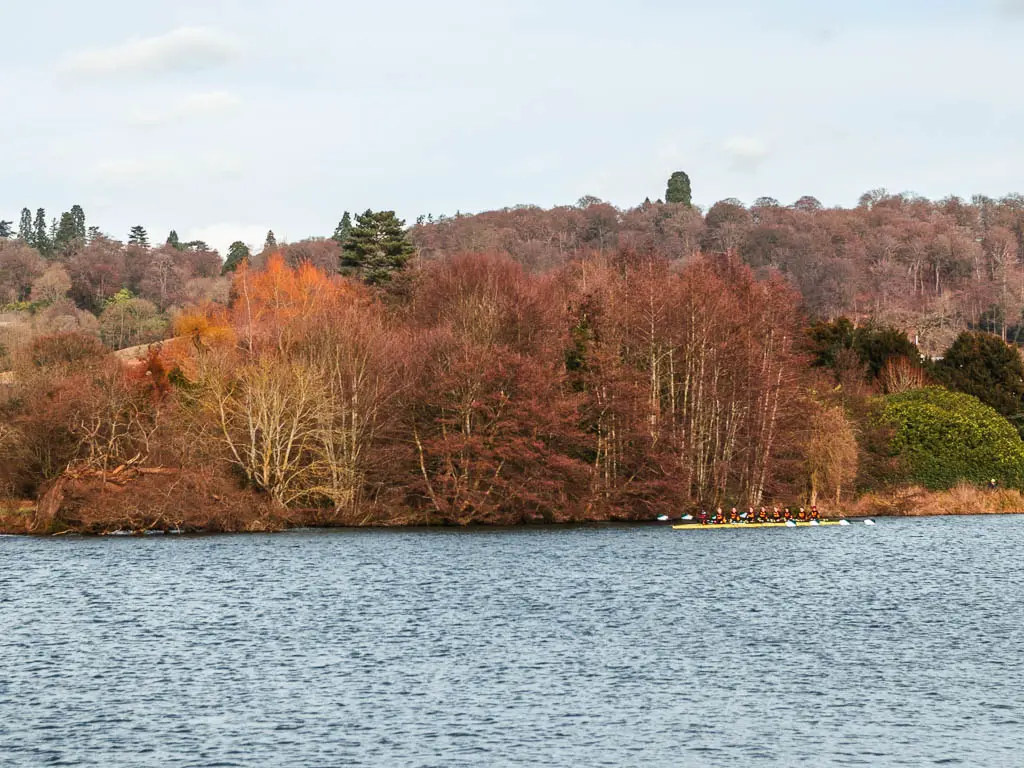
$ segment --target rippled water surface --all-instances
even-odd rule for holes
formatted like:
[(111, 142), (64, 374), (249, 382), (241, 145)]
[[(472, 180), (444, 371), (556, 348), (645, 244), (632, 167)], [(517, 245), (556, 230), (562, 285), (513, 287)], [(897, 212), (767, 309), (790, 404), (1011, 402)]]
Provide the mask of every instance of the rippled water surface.
[(883, 521), (873, 527), (678, 532), (656, 527), (608, 527), (542, 530), (299, 532), (273, 536), (119, 539), (0, 539), (0, 766), (489, 766), (1024, 765), (1024, 517)]

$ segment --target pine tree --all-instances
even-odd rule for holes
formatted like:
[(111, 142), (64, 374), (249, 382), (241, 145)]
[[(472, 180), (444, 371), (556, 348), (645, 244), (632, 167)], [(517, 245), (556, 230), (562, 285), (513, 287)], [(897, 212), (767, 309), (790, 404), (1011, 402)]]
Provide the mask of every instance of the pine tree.
[(70, 209), (70, 213), (73, 218), (75, 237), (84, 242), (87, 236), (87, 231), (85, 214), (83, 209), (80, 205), (76, 204)]
[(144, 227), (140, 225), (136, 225), (131, 228), (129, 235), (128, 242), (129, 245), (136, 245), (145, 248), (149, 247), (148, 233)]
[(235, 241), (230, 245), (226, 260), (222, 269), (222, 274), (235, 271), (240, 266), (242, 262), (250, 260), (251, 256), (250, 250), (246, 244), (240, 241)]
[(687, 174), (681, 171), (677, 171), (672, 174), (668, 182), (665, 200), (668, 203), (681, 203), (687, 206), (692, 206), (691, 182)]
[(356, 216), (356, 221), (344, 245), (342, 263), (344, 271), (356, 274), (368, 283), (375, 284), (387, 282), (395, 272), (403, 268), (408, 260), (415, 251), (415, 247), (407, 240), (403, 221), (398, 219), (394, 211), (374, 212), (368, 209), (364, 214)]
[(13, 222), (5, 220), (0, 220), (0, 239), (8, 239), (12, 237), (14, 233), (13, 226)]
[(87, 230), (87, 236), (86, 234), (87, 241), (91, 243), (99, 238), (105, 237), (98, 226), (89, 226)]
[(277, 250), (278, 245), (274, 234), (271, 229), (267, 234), (263, 248), (263, 253), (271, 253)]
[(172, 229), (169, 233), (165, 244), (177, 250), (184, 250), (177, 232)]
[(27, 244), (31, 244), (33, 238), (32, 215), (30, 209), (23, 208), (20, 215), (18, 238)]
[(32, 239), (30, 243), (37, 251), (44, 256), (49, 256), (51, 252), (51, 244), (48, 225), (47, 225), (45, 209), (39, 208), (36, 213), (33, 225), (33, 230)]
[(351, 216), (348, 211), (344, 211), (342, 217), (333, 234), (332, 239), (336, 241), (338, 245), (344, 247), (352, 230), (352, 225)]
[(75, 250), (80, 244), (84, 244), (84, 233), (80, 239), (78, 233), (78, 222), (73, 212), (64, 212), (61, 216), (58, 226), (53, 239), (53, 246), (55, 251), (60, 254), (66, 256)]

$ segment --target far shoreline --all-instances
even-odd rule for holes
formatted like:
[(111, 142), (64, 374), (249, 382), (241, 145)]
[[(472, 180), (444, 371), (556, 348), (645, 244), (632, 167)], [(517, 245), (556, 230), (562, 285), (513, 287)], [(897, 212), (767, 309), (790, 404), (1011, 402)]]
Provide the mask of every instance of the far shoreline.
[[(404, 523), (370, 522), (363, 524), (317, 524), (304, 520), (289, 524), (260, 521), (238, 530), (217, 530), (200, 527), (166, 529), (155, 527), (130, 530), (121, 528), (97, 529), (95, 523), (88, 530), (69, 527), (55, 531), (31, 531), (29, 516), (35, 516), (35, 508), (23, 504), (17, 511), (0, 509), (0, 536), (24, 538), (52, 538), (68, 536), (78, 538), (180, 536), (196, 537), (275, 534), (303, 531), (382, 531), (405, 532), (485, 531), (550, 531), (580, 528), (621, 527), (669, 527), (682, 521), (683, 517), (675, 517), (665, 521), (654, 519), (608, 519), (549, 521), (539, 520), (515, 523), (492, 523), (480, 522), (464, 525), (443, 522), (433, 523), (416, 522)], [(846, 513), (823, 515), (822, 520), (846, 520), (859, 522), (876, 518), (981, 517), (1024, 514), (1024, 509), (950, 509), (938, 504), (929, 504), (909, 509), (876, 508), (869, 512), (858, 508), (864, 504), (862, 499)], [(737, 526), (718, 526), (711, 524), (706, 527), (736, 530)], [(21, 525), (11, 525), (20, 518)]]

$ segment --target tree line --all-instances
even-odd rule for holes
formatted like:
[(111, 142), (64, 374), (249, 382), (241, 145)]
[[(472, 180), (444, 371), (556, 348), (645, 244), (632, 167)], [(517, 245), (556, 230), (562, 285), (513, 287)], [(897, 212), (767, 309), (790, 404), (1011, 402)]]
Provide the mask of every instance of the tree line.
[(608, 253), (620, 248), (657, 251), (672, 260), (686, 261), (702, 253), (733, 253), (760, 275), (778, 271), (800, 292), (804, 311), (813, 318), (834, 319), (845, 315), (858, 324), (871, 320), (907, 330), (928, 356), (938, 356), (964, 330), (985, 330), (1014, 343), (1024, 341), (1024, 196), (1010, 195), (997, 199), (978, 194), (969, 200), (951, 196), (935, 202), (912, 194), (891, 194), (882, 189), (865, 193), (854, 208), (827, 208), (810, 195), (787, 205), (765, 196), (748, 205), (731, 198), (714, 203), (704, 212), (690, 201), (689, 178), (674, 177), (664, 199), (623, 210), (589, 196), (574, 205), (545, 209), (525, 205), (480, 214), (420, 219), (410, 236), (425, 260), (470, 251), (505, 253), (531, 270), (544, 271), (564, 264), (584, 252)]
[[(537, 275), (504, 255), (466, 254), (418, 265), (383, 285), (326, 272), (305, 259), (293, 267), (278, 253), (257, 268), (243, 262), (232, 275), (228, 302), (196, 304), (175, 316), (172, 341), (156, 346), (140, 362), (124, 365), (90, 334), (74, 331), (39, 336), (14, 358), (16, 376), (1, 405), (0, 478), (11, 494), (44, 494), (68, 478), (115, 476), (129, 465), (177, 472), (200, 508), (211, 483), (263, 497), (280, 509), (303, 510), (305, 523), (489, 523), (640, 518), (721, 505), (755, 506), (781, 499), (840, 505), (851, 493), (907, 481), (938, 485), (993, 472), (1007, 485), (1024, 483), (1024, 443), (1005, 417), (969, 394), (937, 410), (926, 395), (906, 400), (939, 376), (920, 359), (906, 335), (888, 327), (860, 329), (843, 320), (807, 327), (795, 289), (779, 274), (762, 278), (733, 255), (705, 255), (681, 264), (656, 253), (621, 250), (577, 259), (557, 270)], [(944, 454), (920, 450), (953, 427), (934, 421), (949, 411), (952, 425), (978, 433)], [(979, 454), (998, 430), (997, 456)]]
[[(892, 226), (891, 258), (920, 315), (935, 287), (906, 261), (912, 237), (921, 237), (925, 255), (950, 242), (946, 218), (954, 206), (875, 194), (850, 211), (827, 211), (808, 198), (787, 207), (763, 199), (749, 209), (727, 201), (703, 213), (692, 203), (688, 177), (674, 175), (662, 201), (623, 212), (592, 198), (549, 211), (527, 207), (471, 216), (426, 217), (408, 230), (392, 211), (343, 214), (332, 236), (279, 245), (271, 231), (259, 252), (235, 243), (226, 258), (172, 233), (156, 248), (139, 227), (124, 244), (88, 231), (71, 252), (44, 255), (19, 236), (0, 239), (0, 282), (20, 304), (7, 314), (33, 316), (34, 332), (5, 350), (14, 381), (0, 391), (0, 493), (51, 498), (68, 478), (97, 477), (101, 492), (127, 467), (140, 467), (138, 499), (167, 499), (170, 491), (142, 493), (165, 470), (195, 508), (243, 492), (318, 523), (509, 523), (547, 520), (634, 519), (723, 504), (748, 507), (783, 499), (841, 505), (855, 494), (912, 483), (937, 488), (990, 474), (1014, 488), (1024, 484), (1024, 365), (1006, 327), (995, 335), (963, 313), (925, 347), (916, 343), (928, 327), (918, 316), (886, 313), (880, 297), (862, 298), (864, 312), (838, 304), (826, 311), (804, 281), (800, 258), (857, 264)], [(970, 204), (991, 232), (1012, 223), (1013, 200)], [(161, 339), (142, 360), (124, 365), (108, 350)], [(981, 239), (969, 251), (983, 262), (978, 274), (998, 277), (992, 242)], [(940, 271), (939, 294), (965, 314), (968, 293), (953, 288)], [(770, 237), (780, 246), (764, 261), (751, 246)], [(965, 213), (956, 253), (979, 224)], [(835, 239), (838, 224), (850, 227), (847, 239)]]
[(123, 243), (87, 225), (83, 209), (77, 205), (47, 225), (45, 209), (39, 209), (34, 219), (26, 208), (18, 232), (5, 220), (0, 229), (0, 312), (7, 312), (0, 330), (0, 371), (10, 368), (13, 351), (37, 336), (55, 331), (76, 330), (97, 335), (113, 349), (160, 340), (170, 331), (174, 316), (186, 307), (202, 302), (227, 303), (231, 273), (243, 263), (260, 266), (273, 254), (280, 253), (290, 265), (308, 261), (329, 272), (355, 276), (370, 284), (386, 282), (391, 274), (404, 266), (415, 250), (406, 237), (404, 223), (391, 212), (368, 211), (354, 217), (346, 212), (332, 238), (313, 238), (291, 244), (278, 244), (271, 230), (261, 250), (254, 254), (239, 240), (230, 245), (225, 261), (202, 240), (183, 241), (174, 229), (169, 232), (163, 245), (153, 246), (146, 228), (134, 225)]

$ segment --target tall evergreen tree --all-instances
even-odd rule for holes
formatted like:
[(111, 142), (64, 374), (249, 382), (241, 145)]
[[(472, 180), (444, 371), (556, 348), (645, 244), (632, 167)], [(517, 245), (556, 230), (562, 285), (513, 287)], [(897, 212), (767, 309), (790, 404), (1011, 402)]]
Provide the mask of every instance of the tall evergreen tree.
[(13, 226), (13, 222), (5, 220), (0, 220), (0, 238), (7, 239), (12, 237), (14, 233)]
[(39, 208), (36, 213), (33, 225), (33, 230), (32, 239), (30, 244), (41, 254), (48, 257), (51, 252), (51, 245), (48, 225), (47, 225), (45, 209)]
[(80, 205), (76, 204), (71, 207), (70, 211), (74, 224), (75, 237), (84, 242), (87, 236), (87, 231), (85, 214), (83, 209)]
[(28, 244), (32, 244), (33, 236), (32, 215), (30, 209), (23, 208), (20, 215), (18, 238)]
[(79, 238), (78, 222), (73, 212), (64, 212), (61, 216), (53, 241), (53, 247), (56, 253), (66, 256), (84, 244), (84, 231)]
[(145, 228), (141, 225), (136, 225), (131, 228), (129, 235), (128, 242), (129, 245), (137, 245), (143, 248), (149, 248), (149, 243), (148, 234)]
[(352, 230), (352, 222), (350, 213), (344, 210), (343, 215), (336, 228), (332, 237), (340, 246), (344, 247)]
[(180, 241), (178, 233), (172, 229), (169, 233), (165, 244), (177, 250), (182, 250), (184, 249)]
[(277, 250), (277, 244), (276, 237), (271, 229), (267, 234), (263, 248), (263, 253), (270, 253)]
[(250, 260), (251, 256), (250, 250), (246, 244), (240, 241), (235, 241), (230, 245), (226, 260), (222, 269), (222, 274), (235, 271), (240, 266), (242, 262)]
[(415, 251), (415, 247), (406, 238), (404, 221), (398, 219), (394, 211), (374, 212), (368, 209), (364, 214), (358, 215), (343, 249), (342, 267), (344, 271), (355, 274), (372, 285), (387, 282), (396, 271), (402, 269)]
[(88, 242), (92, 242), (99, 238), (104, 236), (99, 227), (97, 226), (89, 226), (87, 230), (86, 238)]
[(665, 200), (666, 203), (681, 203), (687, 206), (692, 206), (691, 182), (688, 175), (682, 171), (677, 171), (672, 174), (668, 182)]

